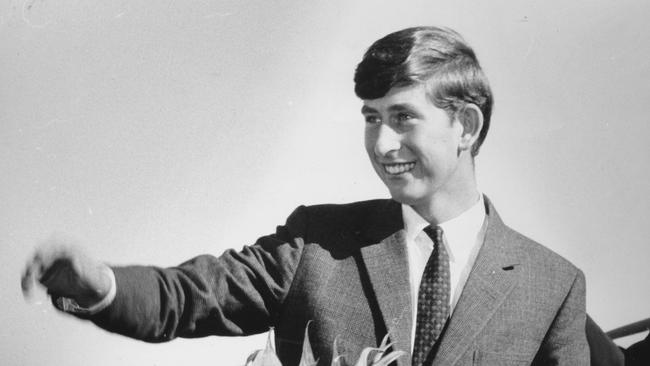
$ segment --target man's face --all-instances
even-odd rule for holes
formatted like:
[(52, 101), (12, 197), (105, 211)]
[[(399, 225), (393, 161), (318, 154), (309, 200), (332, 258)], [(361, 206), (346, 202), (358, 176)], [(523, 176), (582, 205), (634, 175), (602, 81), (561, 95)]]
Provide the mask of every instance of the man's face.
[(457, 190), (465, 186), (460, 180), (464, 179), (458, 168), (460, 160), (458, 153), (459, 141), (463, 132), (462, 124), (456, 119), (451, 119), (446, 111), (435, 106), (427, 96), (424, 85), (417, 84), (412, 86), (392, 88), (384, 97), (364, 101), (362, 112), (366, 120), (365, 137), (365, 147), (374, 168), (396, 201), (413, 206), (428, 205), (432, 200), (441, 195), (453, 198)]

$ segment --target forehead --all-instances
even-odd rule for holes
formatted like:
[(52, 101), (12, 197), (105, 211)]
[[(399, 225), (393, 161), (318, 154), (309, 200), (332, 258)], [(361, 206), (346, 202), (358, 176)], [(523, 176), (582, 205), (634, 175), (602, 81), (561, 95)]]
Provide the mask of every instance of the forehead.
[(425, 85), (421, 84), (415, 84), (410, 86), (398, 87), (394, 87), (389, 90), (387, 94), (382, 97), (374, 99), (367, 99), (363, 100), (362, 113), (382, 112), (386, 111), (413, 108), (428, 108), (433, 107), (433, 104), (429, 98), (426, 91)]

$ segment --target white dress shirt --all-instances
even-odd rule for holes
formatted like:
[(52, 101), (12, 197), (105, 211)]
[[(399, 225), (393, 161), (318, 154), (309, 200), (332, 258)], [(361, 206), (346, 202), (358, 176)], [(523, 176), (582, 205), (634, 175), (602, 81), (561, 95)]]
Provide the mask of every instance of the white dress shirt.
[[(450, 263), (450, 278), (451, 292), (450, 317), (453, 312), (483, 242), (486, 227), (485, 222), (486, 216), (483, 197), (481, 194), (479, 200), (470, 208), (455, 218), (439, 224), (443, 231), (444, 244), (449, 255)], [(423, 230), (429, 223), (423, 218), (411, 207), (407, 205), (402, 205), (402, 211), (407, 248), (411, 291), (412, 316), (411, 339), (411, 348), (414, 344), (417, 313), (418, 293), (421, 280), (426, 264), (433, 250), (434, 243)]]

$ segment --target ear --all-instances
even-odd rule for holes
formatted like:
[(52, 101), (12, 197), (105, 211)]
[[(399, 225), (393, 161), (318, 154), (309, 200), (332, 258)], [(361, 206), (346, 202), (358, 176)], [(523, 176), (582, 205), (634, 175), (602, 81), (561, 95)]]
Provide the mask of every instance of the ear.
[(482, 129), (484, 120), (483, 115), (479, 107), (472, 103), (468, 103), (459, 110), (456, 115), (458, 120), (463, 128), (459, 143), (459, 150), (470, 150), (473, 144), (477, 141), (479, 134)]

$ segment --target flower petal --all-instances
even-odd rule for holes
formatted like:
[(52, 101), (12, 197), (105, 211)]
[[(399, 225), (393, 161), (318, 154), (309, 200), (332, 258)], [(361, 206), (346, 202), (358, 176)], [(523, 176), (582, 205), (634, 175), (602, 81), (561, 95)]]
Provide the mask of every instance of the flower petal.
[(303, 344), (302, 353), (300, 361), (299, 366), (316, 366), (317, 362), (315, 359), (309, 339), (309, 325), (312, 321), (308, 321), (307, 326), (306, 324)]

